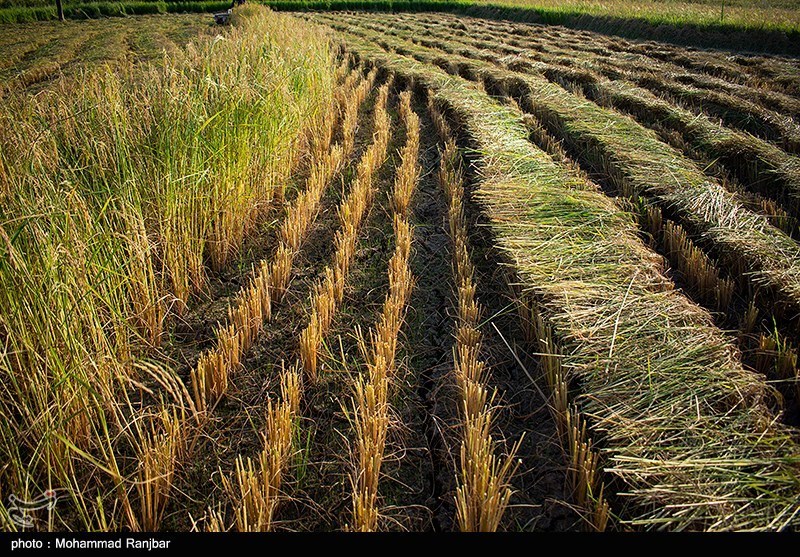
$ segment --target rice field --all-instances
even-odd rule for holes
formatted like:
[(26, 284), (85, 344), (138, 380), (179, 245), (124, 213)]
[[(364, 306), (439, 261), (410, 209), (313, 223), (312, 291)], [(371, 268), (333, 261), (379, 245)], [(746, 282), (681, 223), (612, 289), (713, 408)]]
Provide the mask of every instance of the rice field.
[(207, 15), (181, 14), (170, 16), (145, 16), (99, 20), (0, 24), (0, 51), (3, 55), (0, 64), (0, 91), (25, 90), (29, 93), (35, 93), (62, 77), (71, 76), (100, 65), (132, 65), (151, 61), (165, 55), (173, 55), (189, 42), (204, 34), (209, 35), (214, 30)]
[[(1, 36), (4, 111), (0, 115), (0, 340), (0, 524), (3, 530), (274, 532), (278, 531), (798, 531), (800, 524), (800, 64), (795, 58), (683, 47), (562, 27), (441, 13), (279, 12), (250, 5), (235, 8), (233, 26), (212, 27), (208, 16), (180, 15), (19, 25), (32, 38)], [(52, 500), (36, 511), (19, 502)]]

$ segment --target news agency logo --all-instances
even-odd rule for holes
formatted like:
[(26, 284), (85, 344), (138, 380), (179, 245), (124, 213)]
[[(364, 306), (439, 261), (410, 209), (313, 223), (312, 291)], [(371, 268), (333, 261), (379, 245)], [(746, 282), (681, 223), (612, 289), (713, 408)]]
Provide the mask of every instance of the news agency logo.
[(36, 522), (35, 511), (46, 509), (50, 512), (54, 509), (59, 499), (58, 492), (64, 490), (53, 489), (49, 489), (36, 499), (30, 500), (21, 499), (12, 493), (9, 497), (9, 502), (7, 509), (9, 517), (14, 524), (23, 529), (32, 528)]

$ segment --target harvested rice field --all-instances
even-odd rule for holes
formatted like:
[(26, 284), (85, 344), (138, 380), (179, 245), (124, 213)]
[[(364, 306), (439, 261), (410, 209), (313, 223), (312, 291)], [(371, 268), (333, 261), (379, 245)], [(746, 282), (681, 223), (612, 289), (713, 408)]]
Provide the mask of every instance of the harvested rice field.
[(97, 20), (25, 23), (0, 25), (0, 51), (3, 55), (0, 61), (0, 91), (23, 88), (30, 92), (38, 92), (60, 78), (77, 74), (89, 68), (105, 64), (120, 65), (143, 63), (166, 55), (173, 55), (190, 41), (213, 30), (207, 18), (200, 15), (189, 14), (169, 16), (146, 16)]
[[(0, 524), (6, 531), (411, 532), (798, 531), (800, 523), (800, 60), (784, 56), (684, 47), (562, 27), (431, 12), (276, 12), (249, 5), (234, 9), (232, 26), (209, 26), (210, 15), (173, 15), (66, 23), (118, 37), (115, 26), (126, 29), (118, 55), (81, 56), (96, 34), (75, 36), (54, 22), (24, 24), (36, 39), (2, 40), (0, 150)], [(53, 61), (54, 47), (72, 53), (72, 62)]]

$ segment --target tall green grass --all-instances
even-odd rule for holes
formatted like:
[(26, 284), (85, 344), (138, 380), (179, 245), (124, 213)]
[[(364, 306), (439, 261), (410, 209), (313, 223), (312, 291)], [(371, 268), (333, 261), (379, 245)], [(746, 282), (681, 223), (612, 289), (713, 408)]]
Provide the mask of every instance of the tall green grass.
[(170, 315), (181, 312), (205, 286), (210, 269), (224, 267), (281, 193), (303, 147), (305, 132), (332, 96), (334, 66), (328, 42), (295, 19), (255, 6), (237, 10), (234, 27), (214, 38), (204, 38), (156, 64), (87, 71), (76, 78), (61, 80), (40, 95), (9, 94), (0, 121), (0, 334), (4, 348), (0, 356), (0, 447), (2, 495), (35, 498), (46, 488), (67, 488), (81, 512), (69, 519), (71, 527), (109, 528), (119, 521), (120, 505), (97, 506), (110, 494), (96, 486), (105, 485), (119, 501), (127, 501), (127, 471), (116, 449), (130, 429), (118, 399), (131, 380), (143, 378), (141, 358), (161, 343)]

